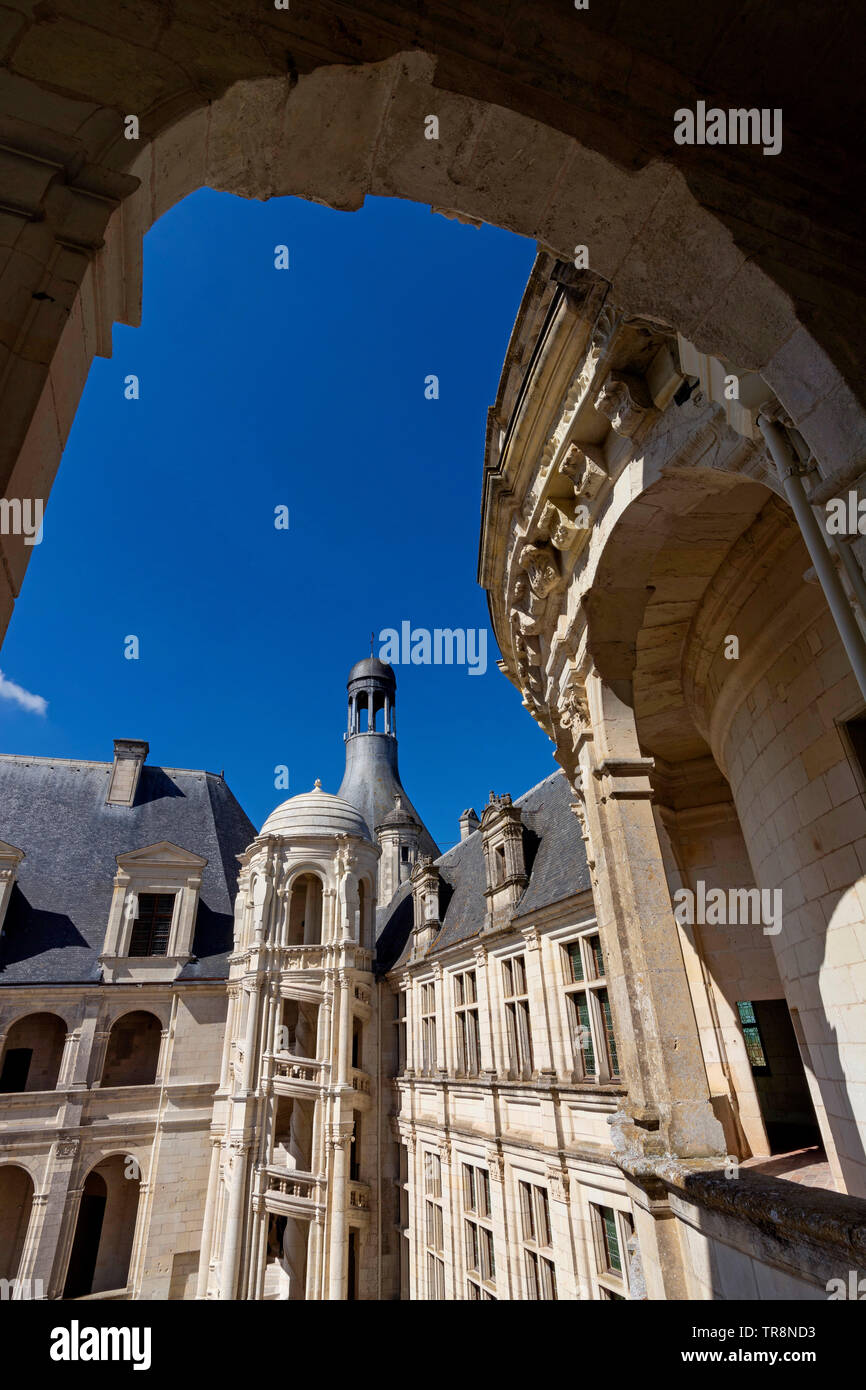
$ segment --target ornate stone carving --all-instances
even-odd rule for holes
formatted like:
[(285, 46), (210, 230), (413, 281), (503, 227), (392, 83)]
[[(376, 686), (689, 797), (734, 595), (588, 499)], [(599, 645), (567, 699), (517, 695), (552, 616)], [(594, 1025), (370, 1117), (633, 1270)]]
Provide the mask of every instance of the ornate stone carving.
[(538, 544), (526, 543), (521, 551), (518, 562), (518, 567), (526, 572), (532, 592), (540, 598), (545, 598), (563, 583), (558, 559), (553, 548), (548, 543)]
[(574, 506), (561, 499), (556, 502), (548, 501), (543, 510), (539, 524), (540, 531), (557, 550), (566, 551), (583, 538), (587, 528), (585, 522), (589, 520), (582, 511), (576, 512)]
[(547, 1179), (550, 1198), (555, 1201), (564, 1202), (569, 1202), (569, 1179), (567, 1171), (562, 1165), (547, 1167)]
[(571, 730), (575, 739), (582, 733), (590, 728), (589, 707), (585, 687), (577, 678), (572, 676), (560, 698), (559, 705), (560, 722), (563, 728)]
[(502, 1153), (498, 1148), (490, 1147), (487, 1151), (487, 1162), (490, 1179), (499, 1183), (504, 1182), (504, 1161)]
[(587, 504), (596, 496), (608, 474), (603, 454), (600, 450), (589, 445), (572, 443), (563, 458), (558, 471), (571, 481), (576, 499)]
[(585, 803), (582, 799), (578, 799), (570, 803), (572, 811), (576, 816), (579, 822), (581, 838), (586, 846), (588, 867), (593, 870), (595, 866), (595, 860), (590, 855), (589, 850), (590, 842), (587, 813)]
[(537, 951), (541, 949), (541, 940), (537, 927), (530, 927), (525, 929), (522, 933), (527, 951)]
[(639, 378), (616, 372), (610, 374), (595, 401), (595, 409), (608, 419), (616, 433), (626, 437), (633, 437), (646, 417), (646, 406), (641, 402), (641, 397), (644, 393), (638, 384)]
[(350, 1122), (346, 1124), (336, 1124), (328, 1125), (326, 1131), (326, 1141), (329, 1147), (334, 1149), (341, 1148), (347, 1148), (351, 1145), (354, 1129), (354, 1123)]
[(80, 1144), (79, 1139), (61, 1139), (54, 1142), (54, 1155), (55, 1159), (63, 1159), (74, 1158), (78, 1151)]

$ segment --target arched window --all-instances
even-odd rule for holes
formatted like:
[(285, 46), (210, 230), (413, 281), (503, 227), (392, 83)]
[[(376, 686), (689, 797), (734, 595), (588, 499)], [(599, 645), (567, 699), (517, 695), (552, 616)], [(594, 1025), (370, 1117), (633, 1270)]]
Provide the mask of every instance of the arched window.
[(76, 1298), (91, 1294), (126, 1289), (138, 1209), (140, 1177), (136, 1161), (129, 1156), (116, 1154), (104, 1160), (92, 1170), (85, 1181), (64, 1289), (64, 1298)]
[(13, 1280), (17, 1278), (31, 1213), (33, 1194), (33, 1182), (28, 1172), (17, 1165), (7, 1164), (0, 1167), (0, 1279)]
[(118, 1018), (112, 1027), (107, 1047), (101, 1082), (102, 1087), (148, 1085), (155, 1083), (160, 1047), (162, 1024), (153, 1014), (143, 1011), (133, 1011)]
[(17, 1020), (7, 1034), (0, 1071), (0, 1093), (43, 1091), (55, 1089), (60, 1069), (67, 1030), (63, 1020), (53, 1013), (33, 1013)]
[(322, 937), (322, 903), (323, 897), (321, 880), (315, 874), (307, 873), (299, 876), (292, 884), (289, 923), (288, 945), (320, 945)]

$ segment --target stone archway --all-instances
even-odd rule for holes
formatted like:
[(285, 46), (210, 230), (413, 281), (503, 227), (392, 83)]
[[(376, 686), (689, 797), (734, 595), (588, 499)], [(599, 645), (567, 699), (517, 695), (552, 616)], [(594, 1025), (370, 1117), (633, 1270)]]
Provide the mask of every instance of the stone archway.
[[(705, 350), (762, 373), (820, 458), (843, 473), (854, 457), (860, 412), (842, 378), (848, 361), (840, 346), (833, 364), (798, 320), (780, 253), (760, 269), (755, 229), (706, 209), (692, 187), (710, 174), (708, 163), (697, 180), (656, 121), (651, 153), (633, 143), (627, 168), (622, 138), (553, 101), (542, 113), (513, 79), (479, 88), (465, 77), (456, 83), (436, 52), (410, 51), (349, 66), (324, 66), (316, 58), (305, 75), (273, 76), (272, 59), (258, 64), (243, 45), (227, 59), (224, 29), (219, 59), (209, 71), (210, 34), (203, 36), (198, 85), (174, 90), (163, 61), (157, 81), (128, 67), (122, 84), (91, 73), (76, 96), (67, 81), (63, 116), (76, 133), (60, 142), (54, 162), (34, 153), (22, 132), (18, 154), (28, 175), (35, 157), (41, 177), (24, 178), (26, 216), (10, 257), (6, 319), (10, 355), (0, 388), (8, 426), (0, 449), (0, 480), (8, 498), (47, 498), (93, 354), (110, 355), (112, 321), (137, 322), (140, 308), (141, 238), (155, 219), (186, 194), (203, 185), (259, 199), (293, 193), (341, 209), (359, 208), (368, 194), (406, 198), (532, 237), (567, 261), (584, 244), (593, 270), (615, 285), (617, 303), (630, 312), (672, 325)], [(0, 623), (4, 630), (31, 552), (23, 536), (2, 537)], [(117, 105), (141, 107), (141, 143), (124, 140)], [(70, 43), (72, 72), (77, 41), (61, 23), (53, 35), (60, 53)], [(41, 103), (32, 83), (51, 80), (34, 59), (28, 96)], [(425, 139), (426, 117), (433, 111), (439, 122), (438, 139)], [(96, 108), (83, 99), (88, 79), (101, 88)], [(746, 184), (755, 177), (736, 164)]]
[[(843, 725), (860, 702), (858, 689), (821, 590), (807, 578), (811, 563), (790, 510), (762, 484), (741, 476), (700, 469), (664, 474), (623, 511), (608, 537), (585, 605), (596, 674), (631, 706), (641, 755), (651, 757), (659, 840), (670, 888), (695, 884), (773, 894), (773, 922), (701, 924), (681, 942), (692, 986), (714, 1096), (727, 1093), (740, 1119), (727, 1122), (730, 1152), (744, 1136), (752, 1152), (762, 1152), (761, 1122), (735, 1014), (736, 1000), (786, 1001), (830, 1165), (840, 1188), (856, 1196), (866, 1194), (866, 1178), (856, 1089), (838, 1085), (839, 1077), (857, 1076), (859, 1043), (848, 1023), (853, 997), (846, 989), (846, 964), (858, 958), (852, 930), (863, 920), (855, 884), (860, 872), (854, 846), (866, 829), (866, 812)], [(701, 968), (708, 970), (716, 986), (717, 1012), (701, 991)]]
[(17, 1279), (26, 1240), (33, 1202), (34, 1186), (30, 1172), (16, 1164), (4, 1163), (0, 1168), (0, 1280), (12, 1282)]
[(130, 1155), (114, 1154), (103, 1159), (92, 1168), (84, 1181), (64, 1287), (64, 1298), (74, 1298), (124, 1289), (128, 1282), (138, 1213), (140, 1186), (140, 1174), (137, 1162)]

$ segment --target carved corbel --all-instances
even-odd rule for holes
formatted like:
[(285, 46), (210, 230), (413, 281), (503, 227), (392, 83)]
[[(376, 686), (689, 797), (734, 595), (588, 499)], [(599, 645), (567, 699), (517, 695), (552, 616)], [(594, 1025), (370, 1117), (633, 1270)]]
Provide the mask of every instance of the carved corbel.
[(590, 445), (572, 443), (567, 450), (559, 466), (559, 473), (571, 480), (575, 496), (581, 503), (586, 504), (594, 499), (608, 475), (607, 468), (602, 451)]
[(608, 419), (616, 433), (625, 437), (633, 437), (645, 419), (648, 406), (648, 398), (646, 390), (639, 378), (630, 374), (613, 372), (607, 379), (595, 401), (595, 409)]
[(587, 528), (584, 522), (589, 520), (584, 514), (585, 509), (576, 512), (573, 504), (560, 500), (556, 502), (548, 501), (543, 510), (539, 524), (542, 535), (546, 537), (555, 548), (561, 551), (567, 551), (582, 537)]
[(557, 555), (551, 545), (547, 543), (538, 544), (526, 543), (520, 553), (518, 567), (526, 573), (531, 590), (538, 598), (545, 599), (555, 590), (562, 586), (563, 580)]

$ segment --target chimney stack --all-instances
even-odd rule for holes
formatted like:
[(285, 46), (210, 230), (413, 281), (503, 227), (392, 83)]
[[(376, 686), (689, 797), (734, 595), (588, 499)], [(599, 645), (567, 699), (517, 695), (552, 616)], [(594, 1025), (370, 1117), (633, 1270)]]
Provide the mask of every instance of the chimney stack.
[(461, 815), (459, 819), (460, 833), (460, 840), (463, 841), (479, 827), (479, 819), (473, 808), (467, 808)]

